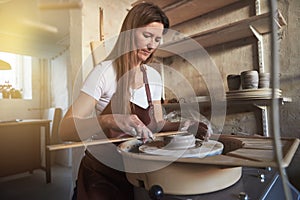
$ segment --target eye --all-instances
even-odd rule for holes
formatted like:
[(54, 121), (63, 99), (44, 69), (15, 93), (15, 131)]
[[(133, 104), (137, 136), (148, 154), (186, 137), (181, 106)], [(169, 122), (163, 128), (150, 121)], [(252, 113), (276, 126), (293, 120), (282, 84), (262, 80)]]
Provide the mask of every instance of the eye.
[(144, 32), (146, 33), (143, 33), (143, 35), (145, 38), (149, 38), (152, 37), (152, 34), (148, 33)]
[(162, 42), (161, 41), (161, 39), (162, 38), (159, 37), (155, 38), (155, 41), (158, 43)]

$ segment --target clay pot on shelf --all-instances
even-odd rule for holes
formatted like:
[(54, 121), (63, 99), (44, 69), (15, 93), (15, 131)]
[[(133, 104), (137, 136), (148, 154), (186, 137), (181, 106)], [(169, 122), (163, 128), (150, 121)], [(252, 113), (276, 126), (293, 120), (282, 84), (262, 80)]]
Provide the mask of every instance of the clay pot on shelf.
[(259, 88), (269, 88), (270, 86), (270, 73), (259, 73)]
[(241, 81), (242, 89), (256, 89), (258, 88), (259, 80), (259, 76), (257, 71), (255, 70), (249, 70), (247, 71), (243, 71), (241, 74)]
[(229, 91), (235, 90), (239, 90), (240, 89), (241, 81), (241, 76), (239, 75), (231, 74), (227, 76), (227, 83)]

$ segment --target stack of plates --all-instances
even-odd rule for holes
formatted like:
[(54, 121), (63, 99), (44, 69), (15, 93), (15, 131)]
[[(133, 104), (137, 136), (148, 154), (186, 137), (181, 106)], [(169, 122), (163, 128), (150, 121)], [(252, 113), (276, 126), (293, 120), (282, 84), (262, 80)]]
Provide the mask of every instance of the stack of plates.
[[(270, 88), (261, 88), (257, 89), (247, 89), (231, 91), (226, 92), (227, 101), (228, 100), (241, 100), (260, 99), (268, 99), (272, 98), (272, 89)], [(276, 99), (280, 97), (282, 92), (280, 89), (276, 89), (275, 92)]]

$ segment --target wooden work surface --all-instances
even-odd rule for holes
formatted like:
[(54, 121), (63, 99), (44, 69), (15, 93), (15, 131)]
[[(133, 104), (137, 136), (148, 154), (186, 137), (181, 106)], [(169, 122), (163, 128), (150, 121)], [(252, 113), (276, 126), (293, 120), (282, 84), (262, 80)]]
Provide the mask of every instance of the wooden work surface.
[[(258, 167), (277, 167), (277, 164), (274, 155), (273, 139), (268, 137), (258, 136), (238, 136), (213, 134), (211, 138), (223, 142), (225, 141), (224, 145), (228, 150), (224, 153), (220, 155), (206, 157), (204, 158), (180, 158), (175, 161), (177, 162), (207, 164), (214, 165), (235, 166)], [(83, 142), (77, 142), (65, 144), (48, 145), (48, 151), (60, 150), (61, 149), (73, 148), (81, 146), (100, 145), (112, 142), (131, 142), (133, 148), (137, 146), (138, 140), (134, 138), (120, 138), (116, 139), (106, 139)], [(282, 161), (283, 167), (287, 167), (290, 163), (299, 145), (299, 138), (281, 138), (283, 157)], [(174, 159), (166, 156), (158, 156), (148, 155), (144, 153), (137, 153), (134, 149), (132, 153), (129, 147), (127, 152), (122, 152), (126, 156), (143, 160), (163, 162), (174, 161)], [(165, 133), (159, 133), (158, 136), (161, 136), (173, 134), (180, 134), (180, 132), (167, 132)], [(225, 142), (230, 140), (235, 142)]]
[[(242, 147), (235, 150), (222, 155), (207, 157), (201, 160), (191, 160), (187, 162), (205, 163), (210, 164), (224, 165), (237, 166), (260, 167), (276, 167), (277, 165), (275, 157), (273, 143), (273, 139), (264, 137), (256, 136), (227, 136), (225, 137), (236, 139), (242, 141)], [(282, 150), (283, 159), (282, 160), (283, 167), (287, 167), (290, 163), (299, 145), (299, 138), (281, 138)], [(180, 161), (186, 162), (186, 159), (180, 159)]]

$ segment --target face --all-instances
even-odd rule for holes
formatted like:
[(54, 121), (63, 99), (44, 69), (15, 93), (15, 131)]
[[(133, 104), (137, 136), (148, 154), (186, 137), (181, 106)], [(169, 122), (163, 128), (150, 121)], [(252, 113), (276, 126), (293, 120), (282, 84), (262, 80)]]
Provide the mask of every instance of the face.
[(161, 41), (164, 27), (162, 23), (157, 22), (153, 22), (142, 28), (137, 29), (135, 33), (137, 50), (138, 61), (141, 62), (146, 61), (159, 45)]

